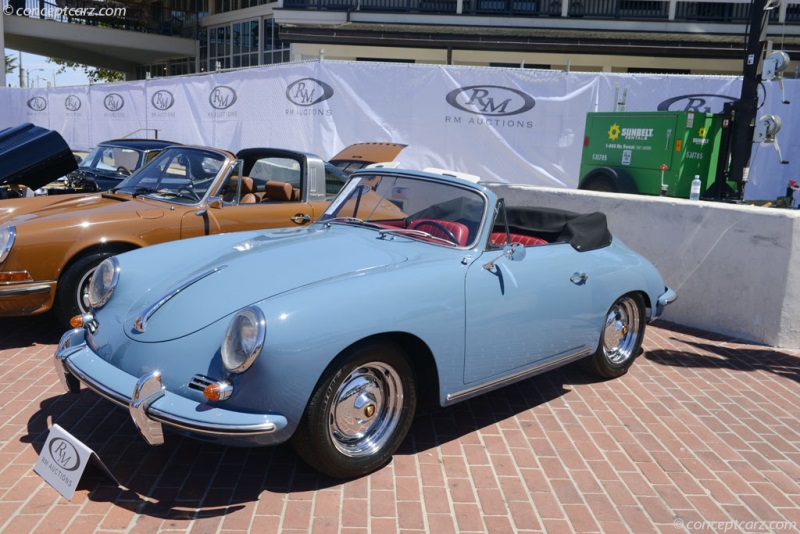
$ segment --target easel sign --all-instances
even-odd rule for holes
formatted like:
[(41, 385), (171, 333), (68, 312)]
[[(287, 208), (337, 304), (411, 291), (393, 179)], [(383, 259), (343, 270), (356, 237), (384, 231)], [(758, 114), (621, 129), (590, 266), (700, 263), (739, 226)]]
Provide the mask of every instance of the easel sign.
[(118, 482), (95, 452), (55, 423), (51, 429), (40, 455), (34, 467), (34, 471), (38, 474), (66, 499), (70, 501), (77, 487), (84, 470), (90, 462), (96, 465), (119, 486)]

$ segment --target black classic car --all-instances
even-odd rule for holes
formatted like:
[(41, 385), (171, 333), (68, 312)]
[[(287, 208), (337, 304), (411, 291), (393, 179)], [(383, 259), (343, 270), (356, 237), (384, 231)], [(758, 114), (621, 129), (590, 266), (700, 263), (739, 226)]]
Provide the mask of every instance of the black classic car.
[(117, 186), (125, 179), (147, 163), (157, 154), (161, 152), (164, 148), (178, 144), (170, 141), (146, 139), (118, 139), (102, 142), (85, 156), (78, 165), (77, 169), (56, 181), (36, 190), (36, 195), (46, 195), (87, 192), (107, 191)]
[(57, 132), (28, 123), (0, 130), (0, 199), (32, 196), (34, 190), (70, 173), (77, 168), (77, 162), (67, 143)]

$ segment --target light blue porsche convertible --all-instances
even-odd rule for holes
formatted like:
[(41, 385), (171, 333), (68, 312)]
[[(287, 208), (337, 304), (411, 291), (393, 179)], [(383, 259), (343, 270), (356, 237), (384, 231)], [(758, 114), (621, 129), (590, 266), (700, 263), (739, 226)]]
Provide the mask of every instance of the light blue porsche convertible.
[(164, 444), (164, 429), (230, 445), (257, 446), (290, 441), (304, 460), (331, 477), (357, 477), (387, 464), (409, 429), (418, 403), (429, 400), (449, 405), (579, 359), (602, 378), (623, 375), (640, 352), (646, 323), (657, 318), (675, 297), (652, 264), (611, 237), (604, 215), (507, 205), (488, 188), (464, 177), (377, 167), (355, 173), (318, 221), (307, 227), (225, 234), (153, 246), (104, 260), (94, 273), (90, 289), (91, 312), (73, 319), (78, 327), (64, 334), (55, 356), (55, 366), (67, 391), (77, 392), (81, 384), (127, 409), (147, 443)]

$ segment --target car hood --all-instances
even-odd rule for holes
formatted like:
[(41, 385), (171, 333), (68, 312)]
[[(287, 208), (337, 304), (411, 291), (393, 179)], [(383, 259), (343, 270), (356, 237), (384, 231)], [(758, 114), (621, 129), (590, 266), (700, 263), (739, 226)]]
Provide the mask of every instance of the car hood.
[(68, 145), (58, 132), (28, 123), (0, 130), (0, 185), (21, 184), (33, 189), (39, 188), (77, 168), (77, 162)]
[(128, 195), (94, 194), (78, 194), (76, 195), (67, 195), (45, 196), (21, 199), (14, 199), (0, 202), (0, 224), (26, 224), (35, 222), (52, 224), (56, 227), (69, 227), (71, 219), (79, 220), (82, 225), (85, 221), (100, 222), (107, 217), (120, 218), (126, 213), (143, 218), (153, 219), (163, 216), (164, 210), (155, 203), (140, 199), (133, 199)]
[(407, 256), (390, 251), (375, 231), (359, 228), (326, 228), (320, 224), (307, 228), (294, 228), (255, 232), (245, 232), (200, 238), (151, 247), (123, 255), (119, 258), (121, 267), (118, 290), (123, 294), (110, 300), (108, 306), (118, 299), (127, 309), (112, 310), (113, 314), (124, 314), (124, 330), (131, 339), (143, 342), (159, 342), (188, 335), (247, 306), (295, 289), (345, 276), (360, 276), (371, 270), (406, 262)]

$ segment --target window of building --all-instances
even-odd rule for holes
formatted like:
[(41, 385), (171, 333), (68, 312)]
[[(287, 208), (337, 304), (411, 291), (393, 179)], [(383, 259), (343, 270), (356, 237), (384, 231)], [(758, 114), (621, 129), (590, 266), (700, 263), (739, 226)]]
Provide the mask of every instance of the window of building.
[(263, 57), (262, 64), (269, 64), (287, 62), (289, 61), (289, 48), (282, 43), (278, 38), (279, 25), (271, 18), (264, 19), (263, 30), (263, 39), (264, 43), (263, 50)]
[[(275, 2), (276, 0), (215, 0), (215, 13), (221, 13), (239, 10)], [(192, 0), (183, 0), (187, 2)]]
[(692, 72), (687, 69), (679, 69), (657, 68), (628, 68), (628, 73), (651, 74), (689, 74)]
[(538, 69), (541, 70), (550, 70), (552, 65), (540, 64), (528, 64), (500, 62), (490, 62), (489, 66), (493, 67), (512, 68)]

